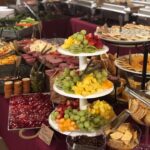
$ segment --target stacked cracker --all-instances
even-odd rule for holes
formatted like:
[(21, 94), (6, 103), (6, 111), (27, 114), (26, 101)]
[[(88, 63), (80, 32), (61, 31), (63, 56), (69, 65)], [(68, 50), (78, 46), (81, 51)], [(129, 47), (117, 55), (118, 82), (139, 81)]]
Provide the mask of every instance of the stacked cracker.
[(107, 144), (110, 145), (108, 146), (114, 149), (123, 150), (129, 150), (135, 148), (139, 143), (138, 138), (138, 134), (136, 130), (132, 128), (134, 127), (130, 126), (132, 125), (128, 123), (124, 123), (120, 125), (119, 128), (118, 128), (110, 134), (110, 137)]
[(139, 123), (145, 125), (150, 126), (150, 108), (143, 103), (141, 102), (137, 99), (131, 99), (129, 102), (129, 109), (131, 113), (132, 118)]

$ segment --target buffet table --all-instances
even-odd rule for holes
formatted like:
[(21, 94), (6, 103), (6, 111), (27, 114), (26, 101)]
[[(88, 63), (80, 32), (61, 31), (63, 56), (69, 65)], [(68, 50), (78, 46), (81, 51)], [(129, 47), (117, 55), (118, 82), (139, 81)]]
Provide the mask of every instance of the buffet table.
[[(10, 150), (33, 150), (31, 149), (38, 150), (67, 150), (66, 143), (65, 138), (66, 140), (66, 137), (55, 132), (51, 143), (50, 146), (48, 146), (38, 138), (35, 138), (31, 140), (27, 140), (23, 139), (18, 135), (18, 131), (8, 131), (8, 113), (9, 101), (5, 99), (1, 94), (0, 97), (0, 116), (1, 120), (0, 127), (0, 136), (2, 136), (6, 143), (9, 149)], [(79, 31), (83, 29), (84, 29), (88, 30), (86, 31), (94, 33), (96, 29), (97, 25), (83, 21), (78, 18), (68, 18), (64, 19), (56, 20), (45, 22), (43, 22), (43, 38), (63, 37), (67, 37), (71, 34), (77, 32), (79, 32), (81, 38), (84, 34), (84, 38), (89, 38), (90, 41), (90, 37), (87, 37), (91, 34), (85, 36), (85, 31), (80, 32)], [(110, 97), (103, 97), (109, 94), (113, 89), (114, 88), (112, 82), (110, 87), (105, 87), (106, 91), (108, 90), (108, 92), (99, 93), (97, 94), (100, 94), (93, 97), (88, 97), (89, 99), (102, 97), (101, 100), (106, 98), (108, 103), (112, 103), (113, 108), (117, 115), (125, 109), (128, 108), (127, 103), (123, 105), (118, 104), (117, 102), (115, 103), (112, 102), (113, 98), (109, 96)], [(110, 50), (109, 52), (112, 53), (118, 52), (120, 54), (118, 55), (127, 54), (130, 49), (129, 47), (121, 47), (121, 49), (117, 51), (117, 45), (116, 47), (111, 43), (105, 42), (106, 46), (102, 46), (101, 52), (97, 47), (95, 47), (97, 51), (92, 53), (94, 56), (105, 54), (108, 50), (107, 46), (108, 46)], [(64, 110), (70, 105), (72, 110), (73, 108), (78, 111), (76, 112), (78, 113), (79, 106), (79, 102), (73, 104), (72, 105), (70, 101), (68, 106), (67, 100), (66, 103), (62, 106), (61, 107), (57, 106), (56, 108), (61, 108), (61, 111), (54, 110), (51, 114), (49, 118), (49, 123), (51, 127), (57, 131), (61, 131), (60, 129), (58, 130), (54, 128), (52, 123), (53, 123), (52, 115), (56, 114), (58, 115), (56, 116), (61, 118), (54, 118), (56, 121), (56, 119), (61, 120), (59, 123), (62, 123), (61, 117), (58, 114), (60, 115), (60, 113), (65, 113)], [(68, 60), (69, 60), (69, 66), (71, 63), (72, 57), (70, 60), (66, 59), (61, 56), (58, 56), (58, 54), (54, 53), (53, 54), (54, 57), (52, 59), (52, 52), (47, 59), (49, 60), (53, 60), (51, 63), (56, 65), (50, 68), (52, 69), (57, 68), (63, 61), (63, 65), (62, 68), (69, 67), (67, 66), (66, 65)], [(21, 111), (21, 116), (23, 111), (29, 113), (27, 114), (31, 116), (30, 117), (24, 117), (24, 119), (20, 118), (21, 121), (30, 121), (32, 112), (29, 112), (25, 109), (24, 111), (22, 105), (18, 105), (22, 107), (16, 107), (16, 105), (12, 105), (11, 100), (10, 103), (10, 110), (15, 109), (11, 112), (13, 113), (18, 115), (16, 109)], [(81, 70), (84, 65), (86, 64), (82, 63), (81, 62), (87, 57), (92, 55), (86, 55), (89, 53), (85, 53), (82, 57), (82, 53), (79, 55), (78, 53), (76, 56), (79, 57), (79, 64)], [(57, 86), (58, 86), (58, 82), (57, 81), (54, 85), (54, 90), (59, 94), (67, 97), (70, 96), (67, 92), (62, 94), (63, 90), (63, 86), (62, 88), (62, 92)], [(75, 77), (79, 77), (79, 75), (75, 72), (71, 73), (70, 69), (69, 72), (65, 77), (66, 78), (70, 77), (71, 79)], [(80, 98), (80, 104), (84, 100), (85, 104), (87, 102), (84, 96), (79, 97), (75, 97), (78, 95), (82, 95), (77, 93), (77, 95), (73, 94), (72, 98)], [(141, 129), (142, 133), (142, 137), (140, 143), (144, 143), (145, 132), (144, 127), (138, 125)], [(16, 126), (15, 126), (18, 122), (18, 116), (16, 117), (13, 116), (10, 120), (17, 120), (15, 125), (15, 123), (10, 124), (15, 127), (9, 129), (16, 129)], [(141, 53), (142, 48), (138, 49), (140, 48), (133, 47), (133, 49), (132, 53), (138, 52), (140, 51)], [(38, 131), (36, 129), (34, 130), (27, 131), (27, 135), (34, 134)], [(108, 81), (107, 76), (107, 71), (106, 73), (104, 69), (103, 72), (103, 78), (107, 78), (102, 82)], [(65, 55), (64, 51), (66, 51), (64, 49), (60, 48), (56, 49), (62, 54)], [(97, 36), (93, 35), (94, 36), (96, 36), (91, 40), (96, 40), (96, 42), (100, 47), (102, 43), (100, 43), (99, 39), (93, 39)], [(84, 121), (84, 128), (88, 127), (86, 123), (86, 126), (84, 120), (85, 121), (87, 116), (88, 115), (84, 114), (85, 119), (83, 119), (82, 123), (82, 125)], [(28, 107), (28, 110), (34, 110), (38, 107), (32, 103), (31, 103), (34, 107), (34, 109), (32, 109), (33, 107)], [(129, 117), (128, 122), (135, 124), (137, 124), (137, 123), (133, 121), (134, 120), (130, 118)], [(28, 98), (24, 100), (25, 102), (25, 107), (27, 102), (28, 101), (32, 102), (33, 101), (29, 98)], [(42, 110), (41, 108), (35, 113), (42, 112), (43, 114), (43, 100), (42, 103)], [(40, 114), (36, 119), (41, 122), (42, 122), (39, 117), (44, 115), (40, 113)], [(60, 80), (59, 79), (59, 84), (62, 85), (65, 83)], [(93, 77), (96, 81), (97, 84), (99, 84), (98, 79)], [(50, 109), (49, 105), (44, 105), (44, 109), (47, 106), (49, 110)], [(27, 126), (25, 123), (23, 127), (19, 126), (19, 129)], [(80, 111), (83, 110), (81, 106), (85, 106), (84, 105), (80, 105)], [(32, 71), (31, 74), (32, 80), (34, 71)], [(8, 91), (5, 87), (5, 96)], [(75, 56), (74, 54), (70, 53), (68, 54), (71, 56)], [(76, 83), (78, 82), (80, 78), (75, 81), (72, 81)], [(70, 124), (65, 125), (65, 130)], [(81, 129), (79, 128), (75, 128), (75, 126), (71, 126), (75, 129)], [(76, 61), (72, 63), (78, 65)], [(56, 58), (60, 57), (59, 62)], [(71, 87), (70, 84), (68, 89), (69, 91)], [(96, 72), (100, 74), (101, 76), (102, 72)], [(40, 66), (37, 70), (38, 72), (41, 65), (41, 63)], [(66, 130), (72, 131), (74, 130), (70, 129)], [(90, 121), (93, 123), (93, 120), (87, 120)], [(109, 114), (115, 113), (113, 111)], [(20, 100), (19, 98), (19, 103), (16, 104), (20, 104)], [(55, 98), (51, 98), (52, 101)], [(49, 99), (48, 97), (48, 102), (50, 102)], [(10, 99), (11, 95), (11, 93), (9, 97)], [(51, 106), (51, 111), (53, 110)], [(49, 114), (51, 112), (48, 112), (48, 116)], [(47, 119), (49, 117), (46, 117), (46, 121)], [(66, 46), (66, 43), (63, 44)], [(148, 143), (150, 143), (150, 138), (149, 141)], [(39, 47), (39, 43), (38, 41), (38, 45)], [(64, 64), (64, 60), (66, 61)], [(38, 100), (40, 99), (42, 98), (38, 98)], [(88, 113), (90, 114), (90, 110)], [(91, 118), (93, 119), (95, 116)], [(96, 130), (96, 134), (98, 134), (97, 132)], [(75, 65), (74, 66), (71, 67), (75, 67)], [(66, 41), (69, 39), (65, 40)], [(29, 51), (31, 50), (30, 48)], [(71, 101), (74, 102), (76, 101)], [(64, 107), (65, 109), (62, 108)], [(69, 116), (70, 118), (70, 113)], [(96, 116), (99, 117), (101, 116)], [(70, 122), (73, 123), (75, 122)], [(31, 126), (34, 127), (36, 126)]]
[(0, 128), (0, 134), (4, 139), (5, 142), (9, 149), (10, 150), (30, 150), (34, 149), (35, 150), (66, 150), (65, 137), (59, 134), (57, 137), (57, 143), (54, 136), (52, 141), (51, 146), (48, 146), (42, 141), (38, 138), (36, 138), (32, 140), (24, 140), (19, 137), (18, 132), (19, 131), (9, 131), (7, 130), (8, 112), (8, 108), (9, 104), (7, 100), (2, 96), (0, 96), (0, 121), (1, 119)]
[[(2, 96), (0, 96), (0, 120), (2, 120), (0, 124), (0, 135), (3, 137), (5, 142), (9, 149), (10, 150), (33, 150), (31, 149), (38, 150), (65, 150), (67, 149), (65, 141), (65, 136), (59, 134), (55, 132), (56, 136), (54, 136), (52, 142), (50, 146), (48, 146), (42, 141), (38, 138), (37, 138), (30, 140), (25, 140), (20, 138), (18, 134), (18, 131), (9, 131), (7, 130), (8, 112), (8, 108), (9, 104), (7, 100)], [(142, 136), (144, 136), (144, 128), (141, 127), (142, 132)], [(29, 134), (33, 134), (35, 132), (28, 131), (27, 133)], [(119, 105), (117, 109), (118, 110), (122, 110)], [(131, 121), (135, 124), (135, 123), (132, 119)], [(144, 141), (143, 137), (142, 140), (143, 141)], [(150, 140), (149, 138), (149, 142), (150, 144)], [(138, 150), (137, 148), (136, 150)]]

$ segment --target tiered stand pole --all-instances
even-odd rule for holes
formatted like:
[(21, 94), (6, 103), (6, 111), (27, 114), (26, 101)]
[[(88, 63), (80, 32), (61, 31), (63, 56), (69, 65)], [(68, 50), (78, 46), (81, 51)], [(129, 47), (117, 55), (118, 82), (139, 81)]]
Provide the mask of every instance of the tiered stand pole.
[[(80, 71), (85, 69), (87, 65), (87, 57), (85, 56), (79, 56), (79, 69)], [(88, 104), (88, 103), (87, 99), (84, 99), (80, 98), (79, 101), (80, 110), (85, 110), (87, 108)]]

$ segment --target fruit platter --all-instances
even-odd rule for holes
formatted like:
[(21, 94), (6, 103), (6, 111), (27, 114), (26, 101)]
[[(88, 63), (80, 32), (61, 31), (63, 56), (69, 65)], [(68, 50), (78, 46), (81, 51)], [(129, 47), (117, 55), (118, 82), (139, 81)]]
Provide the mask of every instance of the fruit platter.
[(80, 110), (79, 107), (79, 100), (67, 100), (65, 103), (61, 104), (58, 105), (54, 111), (50, 114), (49, 119), (49, 123), (53, 129), (63, 134), (68, 135), (74, 136), (83, 135), (93, 136), (102, 134), (102, 127), (103, 127), (116, 116), (114, 111), (112, 107), (105, 101), (102, 101), (98, 100), (90, 104), (86, 110)]
[(47, 118), (52, 110), (52, 103), (51, 103), (49, 94), (33, 93), (35, 94), (23, 95), (15, 96), (11, 97), (9, 104), (9, 109), (8, 126), (8, 130), (14, 130), (27, 129), (40, 128), (42, 124), (43, 123), (48, 124)]
[(82, 31), (75, 33), (69, 37), (65, 40), (63, 45), (60, 47), (58, 49), (59, 52), (65, 55), (74, 56), (93, 56), (103, 54), (107, 52), (108, 50), (108, 49), (97, 36), (91, 33), (87, 34), (88, 33), (84, 30), (80, 30)]
[(54, 90), (60, 94), (73, 98), (95, 98), (106, 95), (112, 92), (113, 90), (113, 83), (107, 79), (107, 71), (103, 69), (101, 70), (103, 71), (95, 70), (94, 72), (87, 74), (83, 76), (82, 73), (78, 72), (75, 70), (71, 70), (66, 68), (56, 79), (54, 86)]

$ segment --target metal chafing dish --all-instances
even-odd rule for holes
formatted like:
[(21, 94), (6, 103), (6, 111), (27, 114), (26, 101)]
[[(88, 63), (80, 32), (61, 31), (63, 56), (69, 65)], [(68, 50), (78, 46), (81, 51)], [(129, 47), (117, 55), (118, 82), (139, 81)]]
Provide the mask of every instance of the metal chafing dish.
[(140, 17), (146, 18), (150, 18), (150, 7), (146, 7), (148, 8), (143, 8), (139, 9), (138, 13), (134, 13), (133, 15)]
[(140, 4), (145, 6), (149, 6), (150, 8), (150, 0), (140, 1), (142, 0), (133, 0), (133, 2), (132, 0), (133, 4)]
[(107, 3), (104, 3), (100, 6), (96, 8), (100, 10), (101, 10), (102, 13), (104, 18), (110, 18), (108, 19), (118, 20), (119, 16), (120, 15), (124, 16), (123, 18), (125, 19), (122, 21), (129, 21), (129, 15), (131, 12), (131, 10), (129, 9), (130, 8), (122, 5), (119, 5)]
[(85, 7), (90, 8), (96, 8), (97, 4), (96, 6), (96, 0), (68, 0), (68, 4), (69, 3), (73, 5), (76, 5)]

